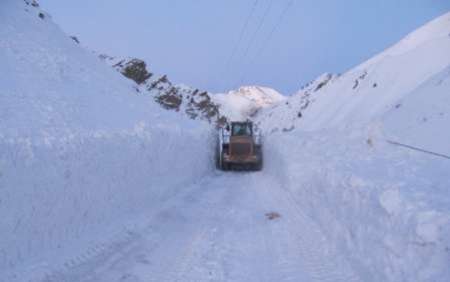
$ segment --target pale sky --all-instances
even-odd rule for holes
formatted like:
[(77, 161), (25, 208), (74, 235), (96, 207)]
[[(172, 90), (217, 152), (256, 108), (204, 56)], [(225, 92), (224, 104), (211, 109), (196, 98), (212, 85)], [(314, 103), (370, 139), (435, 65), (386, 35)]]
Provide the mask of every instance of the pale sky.
[(151, 71), (160, 74), (167, 74), (172, 81), (215, 92), (222, 92), (244, 85), (259, 85), (271, 87), (287, 95), (294, 93), (303, 85), (325, 72), (342, 73), (393, 44), (412, 31), (428, 21), (450, 10), (450, 0), (375, 0), (371, 1), (353, 0), (170, 0), (161, 1), (151, 0), (79, 0), (75, 1), (39, 0), (40, 4), (68, 34), (77, 36), (85, 47), (114, 56), (125, 56), (142, 58), (148, 62)]

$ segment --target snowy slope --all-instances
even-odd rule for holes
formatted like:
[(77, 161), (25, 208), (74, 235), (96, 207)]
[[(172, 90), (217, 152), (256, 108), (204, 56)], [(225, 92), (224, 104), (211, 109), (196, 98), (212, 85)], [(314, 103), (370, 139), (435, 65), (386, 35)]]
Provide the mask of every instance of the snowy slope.
[[(76, 258), (76, 254), (91, 248), (89, 254), (94, 255), (102, 248), (98, 245), (110, 237), (126, 235), (125, 223), (135, 215), (154, 207), (158, 201), (176, 192), (176, 188), (193, 182), (210, 169), (208, 145), (209, 128), (179, 117), (174, 113), (165, 111), (152, 101), (136, 94), (134, 84), (100, 61), (91, 53), (83, 49), (59, 29), (34, 1), (6, 0), (1, 3), (0, 16), (0, 171), (0, 275), (0, 281), (28, 281), (28, 274), (36, 280), (50, 268), (66, 263), (73, 263), (68, 258)], [(197, 158), (185, 158), (181, 153), (188, 148)]]
[(427, 150), (450, 156), (450, 147), (449, 143), (450, 137), (450, 130), (447, 130), (450, 120), (450, 64), (447, 68), (432, 77), (402, 99), (397, 102), (394, 107), (388, 110), (382, 117), (381, 122), (384, 126), (384, 131), (387, 138), (392, 141), (406, 143), (411, 146), (418, 147)]
[[(283, 128), (300, 128), (304, 130), (315, 130), (329, 128), (347, 128), (359, 125), (363, 125), (380, 117), (422, 84), (429, 79), (450, 65), (450, 13), (447, 13), (413, 32), (398, 43), (373, 58), (338, 77), (334, 78), (319, 90), (311, 94), (311, 91), (301, 91), (289, 100), (291, 107), (284, 105), (266, 111), (260, 115), (261, 123), (269, 131), (281, 129), (278, 120), (284, 120)], [(310, 101), (307, 106), (303, 104), (305, 99)], [(323, 77), (318, 80), (323, 81)]]

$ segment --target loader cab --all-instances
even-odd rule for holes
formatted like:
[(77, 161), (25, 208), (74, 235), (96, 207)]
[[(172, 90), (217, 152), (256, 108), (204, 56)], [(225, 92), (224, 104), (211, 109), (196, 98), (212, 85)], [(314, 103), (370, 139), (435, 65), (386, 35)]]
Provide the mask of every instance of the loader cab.
[(252, 136), (253, 134), (253, 124), (250, 122), (233, 122), (231, 125), (231, 136)]

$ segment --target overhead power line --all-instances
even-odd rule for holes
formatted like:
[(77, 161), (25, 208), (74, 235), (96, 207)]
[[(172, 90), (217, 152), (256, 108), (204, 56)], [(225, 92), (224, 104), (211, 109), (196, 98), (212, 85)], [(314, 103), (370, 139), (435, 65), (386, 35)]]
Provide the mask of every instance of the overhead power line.
[(273, 0), (270, 0), (269, 3), (266, 8), (262, 17), (261, 17), (257, 27), (249, 41), (245, 50), (243, 54), (242, 59), (241, 61), (245, 62), (249, 51), (255, 40), (257, 35), (261, 29), (270, 11), (273, 4)]
[(240, 45), (243, 38), (246, 30), (251, 19), (255, 11), (259, 0), (256, 0), (252, 6), (250, 12), (246, 18), (245, 22), (240, 32), (240, 34), (238, 39), (232, 50), (232, 52), (226, 64), (226, 68), (227, 70), (229, 66), (234, 58), (235, 55), (239, 45)]
[[(262, 43), (257, 50), (257, 51), (251, 60), (248, 66), (253, 66), (256, 59), (262, 54), (264, 50), (267, 46), (272, 38), (274, 33), (276, 32), (282, 23), (290, 7), (294, 4), (294, 0), (290, 0), (285, 7), (278, 18), (275, 24), (267, 36), (262, 42)], [(244, 81), (245, 77), (245, 72), (247, 68), (243, 68), (243, 73), (241, 77), (241, 83)]]
[(450, 156), (439, 153), (438, 153), (420, 148), (405, 144), (390, 140), (386, 140), (387, 143), (394, 145), (410, 149), (416, 151), (417, 151), (431, 155), (432, 155), (443, 158), (450, 159)]

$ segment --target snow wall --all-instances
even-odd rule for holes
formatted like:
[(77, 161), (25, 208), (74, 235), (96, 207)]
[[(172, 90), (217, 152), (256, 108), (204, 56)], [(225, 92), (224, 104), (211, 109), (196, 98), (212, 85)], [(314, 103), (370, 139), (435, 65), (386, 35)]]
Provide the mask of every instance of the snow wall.
[(278, 133), (268, 136), (266, 142), (272, 144), (266, 147), (266, 172), (279, 179), (280, 186), (273, 188), (290, 195), (295, 201), (320, 226), (328, 241), (335, 242), (340, 253), (344, 254), (365, 281), (448, 281), (450, 274), (448, 263), (450, 259), (450, 203), (447, 195), (450, 182), (448, 176), (449, 160), (392, 146), (386, 143), (383, 134), (372, 128), (364, 130), (356, 130), (350, 133), (328, 132), (317, 133), (293, 132), (288, 134)]
[(139, 215), (150, 214), (156, 203), (172, 196), (199, 179), (212, 168), (209, 125), (179, 117), (178, 113), (170, 113), (161, 108), (148, 97), (136, 92), (136, 85), (99, 60), (96, 55), (81, 47), (52, 22), (51, 17), (33, 1), (4, 0), (0, 12), (0, 157), (0, 281), (23, 281), (28, 271), (31, 278), (38, 280), (36, 273), (70, 261), (77, 254), (90, 255), (85, 253), (89, 247), (108, 242), (108, 237), (124, 233), (124, 228)]
[(140, 215), (158, 202), (199, 179), (213, 167), (208, 143), (209, 130), (197, 124), (195, 128), (165, 127), (137, 128), (131, 131), (107, 134), (103, 133), (94, 133), (84, 136), (72, 136), (51, 141), (42, 141), (36, 142), (30, 139), (0, 139), (0, 212), (3, 216), (0, 225), (2, 237), (0, 241), (0, 273), (5, 273), (21, 265), (32, 265), (57, 254), (62, 254), (75, 244), (92, 243), (108, 235), (106, 230), (122, 228), (124, 223), (135, 215)]

